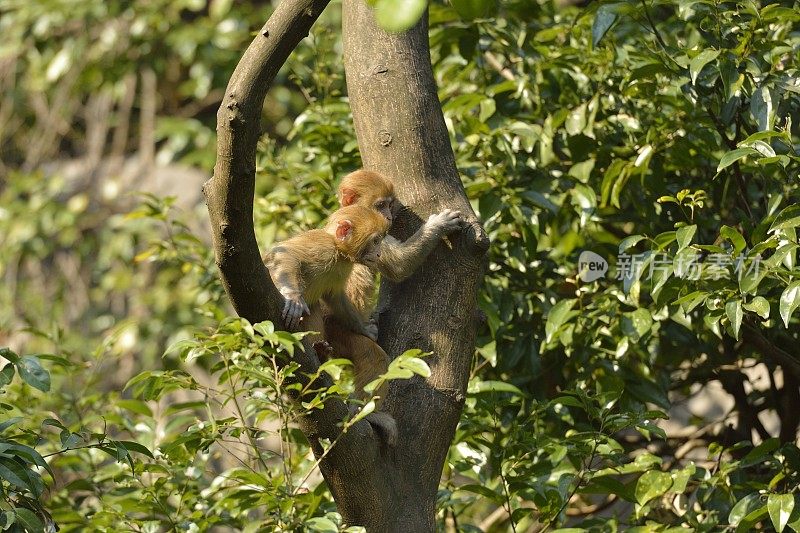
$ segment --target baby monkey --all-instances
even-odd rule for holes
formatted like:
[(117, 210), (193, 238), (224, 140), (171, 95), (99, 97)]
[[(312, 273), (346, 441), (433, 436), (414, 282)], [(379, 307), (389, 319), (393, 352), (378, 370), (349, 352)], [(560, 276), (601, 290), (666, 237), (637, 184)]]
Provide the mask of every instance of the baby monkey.
[[(416, 271), (435, 247), (449, 234), (459, 229), (464, 223), (460, 212), (454, 210), (446, 209), (439, 213), (430, 215), (426, 221), (415, 234), (405, 241), (401, 241), (391, 236), (386, 236), (381, 243), (379, 256), (373, 264), (355, 265), (347, 285), (346, 294), (363, 316), (367, 317), (371, 314), (375, 291), (375, 271), (380, 272), (382, 276), (394, 282), (399, 282), (407, 278)], [(351, 173), (344, 177), (339, 186), (338, 197), (342, 206), (364, 206), (381, 214), (390, 225), (393, 221), (399, 207), (395, 194), (393, 184), (388, 178), (376, 172), (362, 169)]]
[[(334, 316), (338, 327), (347, 332), (335, 351), (336, 355), (350, 359), (353, 364), (356, 391), (360, 393), (365, 385), (388, 370), (388, 356), (368, 335), (362, 316), (345, 295), (345, 289), (352, 270), (358, 264), (374, 268), (378, 263), (382, 241), (389, 227), (388, 221), (379, 213), (363, 206), (354, 205), (340, 209), (332, 214), (324, 228), (307, 231), (275, 245), (265, 257), (265, 262), (275, 285), (285, 299), (282, 317), (288, 329), (321, 332), (312, 337), (317, 351), (325, 354), (324, 340), (327, 336), (323, 315)], [(387, 442), (392, 446), (396, 439), (396, 426), (393, 418), (384, 412), (373, 412), (366, 418), (381, 430)]]
[(380, 245), (390, 225), (381, 215), (362, 206), (349, 206), (333, 213), (324, 228), (307, 231), (274, 246), (266, 256), (265, 261), (276, 286), (285, 299), (282, 317), (287, 328), (294, 330), (298, 329), (302, 320), (306, 329), (314, 317), (318, 302), (323, 301), (332, 313), (348, 329), (356, 333), (366, 334), (363, 322), (345, 295), (344, 288), (355, 264), (359, 263), (368, 266), (376, 265), (380, 256)]

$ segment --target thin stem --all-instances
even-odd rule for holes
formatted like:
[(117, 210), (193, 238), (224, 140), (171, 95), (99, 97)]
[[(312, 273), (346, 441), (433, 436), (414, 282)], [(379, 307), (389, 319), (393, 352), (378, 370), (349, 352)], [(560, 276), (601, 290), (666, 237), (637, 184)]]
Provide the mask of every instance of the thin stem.
[(228, 384), (233, 402), (246, 434), (251, 445), (256, 454), (257, 461), (261, 464), (265, 471), (270, 470), (264, 459), (253, 435), (250, 427), (248, 427), (247, 421), (237, 397), (233, 374), (231, 372), (229, 361), (227, 354), (222, 350), (220, 354), (223, 360), (228, 376)]

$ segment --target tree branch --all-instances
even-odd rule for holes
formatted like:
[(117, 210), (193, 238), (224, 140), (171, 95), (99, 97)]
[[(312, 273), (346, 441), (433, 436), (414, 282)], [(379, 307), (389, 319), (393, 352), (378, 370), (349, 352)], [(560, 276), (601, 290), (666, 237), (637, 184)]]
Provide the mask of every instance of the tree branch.
[[(270, 320), (276, 324), (283, 324), (280, 316), (283, 300), (271, 280), (260, 254), (253, 227), (253, 206), (255, 183), (255, 151), (260, 132), (260, 117), (266, 93), (280, 68), (326, 6), (329, 0), (283, 0), (243, 55), (230, 80), (217, 116), (217, 158), (213, 176), (203, 187), (211, 222), (216, 262), (222, 282), (236, 312), (252, 323)], [(338, 461), (350, 466), (374, 460), (377, 450), (376, 437), (367, 421), (353, 425), (328, 455), (325, 461)], [(317, 438), (336, 439), (341, 432), (340, 424), (349, 412), (343, 401), (326, 401), (324, 409), (314, 411), (301, 418), (300, 425), (318, 455), (323, 452)], [(319, 363), (313, 350), (306, 346), (305, 352), (296, 352), (294, 358), (301, 366), (297, 379), (302, 381), (317, 370)], [(327, 374), (320, 378), (319, 386), (326, 387), (331, 384)], [(354, 451), (358, 451), (358, 458), (353, 458)]]
[(800, 380), (800, 360), (793, 356), (783, 349), (775, 345), (768, 340), (757, 327), (747, 322), (742, 322), (743, 337), (746, 342), (756, 348), (760, 353), (769, 358), (774, 362), (781, 365), (786, 372), (790, 373), (798, 380)]

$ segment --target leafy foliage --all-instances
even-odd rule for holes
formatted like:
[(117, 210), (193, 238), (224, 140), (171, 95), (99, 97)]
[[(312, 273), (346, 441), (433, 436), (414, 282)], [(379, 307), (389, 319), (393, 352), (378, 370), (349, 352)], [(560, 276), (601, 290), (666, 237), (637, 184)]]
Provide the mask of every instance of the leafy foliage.
[[(446, 464), (437, 506), (439, 525), (450, 530), (649, 531), (800, 530), (798, 420), (800, 276), (798, 272), (798, 9), (791, 2), (637, 1), (575, 5), (525, 0), (456, 0), (429, 5), (431, 56), (454, 152), (466, 189), (492, 240), (485, 287), (478, 298), (488, 321), (479, 339), (465, 411)], [(8, 97), (0, 105), (0, 117), (11, 117), (0, 136), (6, 178), (0, 185), (0, 338), (2, 344), (0, 447), (1, 524), (12, 531), (41, 531), (54, 521), (64, 530), (172, 529), (205, 530), (210, 528), (338, 530), (342, 524), (295, 417), (349, 391), (347, 378), (331, 389), (318, 390), (300, 407), (285, 400), (297, 369), (289, 361), (297, 339), (270, 326), (230, 319), (205, 234), (172, 200), (145, 194), (132, 208), (61, 176), (34, 172), (49, 158), (91, 151), (101, 117), (87, 113), (109, 98), (107, 121), (125, 125), (123, 152), (135, 147), (145, 108), (138, 103), (125, 112), (130, 79), (152, 70), (160, 81), (155, 159), (211, 167), (215, 107), (239, 55), (265, 18), (258, 3), (207, 2), (4, 3), (2, 65)], [(320, 222), (334, 205), (335, 179), (360, 165), (341, 66), (338, 6), (334, 5), (287, 63), (269, 97), (257, 162), (256, 230), (262, 246)], [(376, 16), (401, 28), (415, 23), (423, 2), (386, 1), (375, 3)], [(423, 354), (411, 352), (395, 360), (386, 380), (427, 373)], [(588, 281), (586, 251), (609, 263), (605, 275)], [(338, 360), (321, 369), (338, 377), (348, 373)]]

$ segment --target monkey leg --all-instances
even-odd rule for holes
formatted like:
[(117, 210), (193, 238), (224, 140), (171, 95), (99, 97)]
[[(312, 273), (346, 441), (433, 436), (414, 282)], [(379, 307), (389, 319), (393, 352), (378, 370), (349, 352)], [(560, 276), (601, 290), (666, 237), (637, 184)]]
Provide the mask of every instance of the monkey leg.
[[(356, 395), (360, 400), (369, 397), (363, 391), (364, 386), (388, 371), (389, 357), (379, 345), (364, 335), (357, 334), (333, 325), (327, 320), (325, 331), (325, 339), (330, 345), (334, 354), (340, 357), (349, 359), (353, 364), (354, 382), (356, 390)], [(386, 390), (386, 383), (374, 392), (381, 399), (385, 398)]]
[[(389, 361), (388, 355), (378, 344), (366, 336), (354, 333), (341, 326), (332, 316), (326, 316), (324, 322), (325, 342), (329, 352), (336, 356), (348, 359), (353, 363), (354, 383), (356, 390), (355, 397), (362, 400), (368, 399), (373, 396), (363, 390), (365, 385), (387, 372)], [(395, 447), (398, 436), (397, 426), (393, 417), (388, 413), (376, 410), (369, 414), (366, 419), (389, 447)], [(376, 397), (376, 408), (380, 409), (381, 400), (385, 398), (388, 388), (385, 383), (373, 393)], [(351, 405), (351, 414), (355, 415), (359, 408)]]

